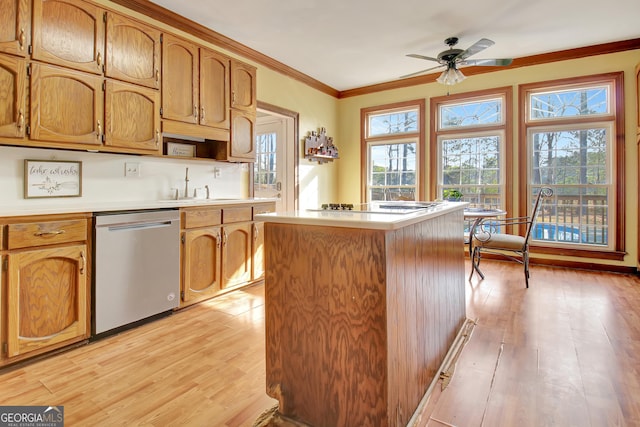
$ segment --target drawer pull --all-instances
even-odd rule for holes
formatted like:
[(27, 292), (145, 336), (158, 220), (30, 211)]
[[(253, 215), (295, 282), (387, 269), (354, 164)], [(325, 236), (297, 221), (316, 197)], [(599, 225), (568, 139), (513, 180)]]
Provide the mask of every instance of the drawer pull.
[(81, 263), (79, 271), (80, 271), (80, 274), (84, 274), (84, 272), (86, 264), (86, 259), (83, 251), (80, 252), (80, 257)]
[(56, 236), (62, 234), (66, 233), (65, 232), (64, 230), (56, 230), (54, 231), (49, 231), (43, 232), (45, 231), (33, 233), (35, 236), (40, 237), (51, 237)]
[(19, 38), (19, 42), (20, 50), (24, 50), (26, 42), (26, 33), (24, 28), (21, 28)]

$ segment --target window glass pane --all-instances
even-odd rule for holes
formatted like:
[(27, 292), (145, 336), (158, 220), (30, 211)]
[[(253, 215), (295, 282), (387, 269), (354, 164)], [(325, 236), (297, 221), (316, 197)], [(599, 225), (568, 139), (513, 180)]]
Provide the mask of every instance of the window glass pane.
[(554, 188), (554, 204), (545, 205), (534, 231), (533, 239), (554, 242), (608, 246), (610, 178), (608, 148), (610, 136), (608, 128), (595, 128), (583, 129), (534, 132), (531, 139), (533, 143), (531, 167), (533, 188), (538, 188), (542, 184)]
[(441, 140), (441, 156), (442, 178), (440, 197), (442, 197), (444, 189), (458, 189), (463, 195), (463, 200), (482, 205), (502, 206), (500, 191), (501, 186), (500, 179), (500, 137), (496, 135), (477, 137), (445, 139)]
[(415, 200), (416, 176), (416, 143), (399, 143), (375, 145), (369, 145), (369, 182), (370, 200)]
[(256, 154), (256, 161), (254, 164), (254, 183), (261, 188), (271, 188), (275, 186), (276, 182), (276, 133), (266, 133), (257, 135)]
[(397, 134), (418, 131), (418, 110), (407, 110), (409, 111), (394, 112), (390, 113), (374, 114), (368, 116), (368, 136), (376, 136)]
[(540, 210), (536, 224), (532, 232), (532, 238), (536, 240), (551, 242), (580, 244), (598, 246), (608, 246), (609, 201), (609, 187), (601, 186), (557, 185), (559, 186), (551, 186), (554, 190), (553, 200), (549, 203), (545, 203)]
[(566, 185), (587, 184), (608, 184), (607, 157), (608, 132), (606, 128), (593, 128), (591, 129), (584, 129), (560, 131), (534, 132), (532, 136), (533, 143), (532, 158), (532, 184), (558, 184)]
[(471, 102), (459, 104), (450, 104), (441, 106), (439, 113), (439, 123), (440, 129), (456, 128), (483, 125), (498, 124), (503, 123), (502, 106), (502, 99), (493, 99), (475, 102)]
[(530, 115), (531, 120), (549, 119), (606, 114), (610, 113), (609, 91), (607, 86), (550, 91), (531, 94), (529, 99)]

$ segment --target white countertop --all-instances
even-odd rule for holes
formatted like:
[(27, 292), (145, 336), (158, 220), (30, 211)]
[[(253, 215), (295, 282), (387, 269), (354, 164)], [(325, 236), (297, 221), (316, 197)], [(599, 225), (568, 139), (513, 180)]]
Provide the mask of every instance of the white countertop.
[(457, 210), (462, 210), (469, 204), (465, 202), (443, 202), (436, 207), (408, 212), (404, 214), (379, 212), (364, 212), (344, 210), (304, 210), (280, 213), (269, 213), (256, 215), (254, 219), (266, 222), (302, 225), (312, 225), (338, 227), (389, 230), (397, 229)]
[(31, 206), (22, 205), (17, 207), (7, 206), (0, 206), (0, 217), (76, 213), (123, 211), (149, 209), (163, 209), (187, 207), (251, 204), (276, 201), (278, 199), (260, 198), (245, 198), (243, 199), (199, 199), (165, 200), (121, 201), (95, 202), (85, 202), (67, 199), (48, 204), (39, 204), (35, 203)]

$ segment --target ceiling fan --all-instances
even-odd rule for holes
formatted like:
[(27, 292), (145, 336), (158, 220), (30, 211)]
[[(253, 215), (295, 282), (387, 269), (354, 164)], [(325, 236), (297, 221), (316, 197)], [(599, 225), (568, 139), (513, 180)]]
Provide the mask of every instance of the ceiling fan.
[(438, 77), (437, 82), (447, 85), (452, 85), (460, 82), (466, 78), (457, 67), (466, 66), (507, 66), (512, 63), (512, 59), (508, 58), (498, 59), (486, 59), (470, 60), (469, 57), (495, 44), (492, 40), (484, 38), (481, 39), (465, 50), (454, 48), (459, 39), (456, 37), (449, 37), (444, 41), (450, 48), (440, 53), (435, 58), (417, 54), (408, 54), (409, 57), (431, 61), (438, 62), (439, 65), (400, 77), (405, 78), (418, 75), (443, 67), (447, 67), (445, 71)]

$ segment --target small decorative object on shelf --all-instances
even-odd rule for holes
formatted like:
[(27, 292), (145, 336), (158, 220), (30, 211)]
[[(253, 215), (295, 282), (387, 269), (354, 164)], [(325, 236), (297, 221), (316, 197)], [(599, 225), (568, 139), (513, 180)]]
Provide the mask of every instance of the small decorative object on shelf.
[(319, 164), (325, 163), (339, 158), (338, 149), (333, 143), (333, 138), (326, 135), (326, 129), (324, 128), (320, 128), (319, 132), (311, 131), (309, 136), (305, 137), (305, 157), (311, 161), (318, 161)]
[(445, 189), (443, 193), (444, 199), (450, 201), (459, 201), (462, 199), (463, 195), (459, 190), (453, 189)]

